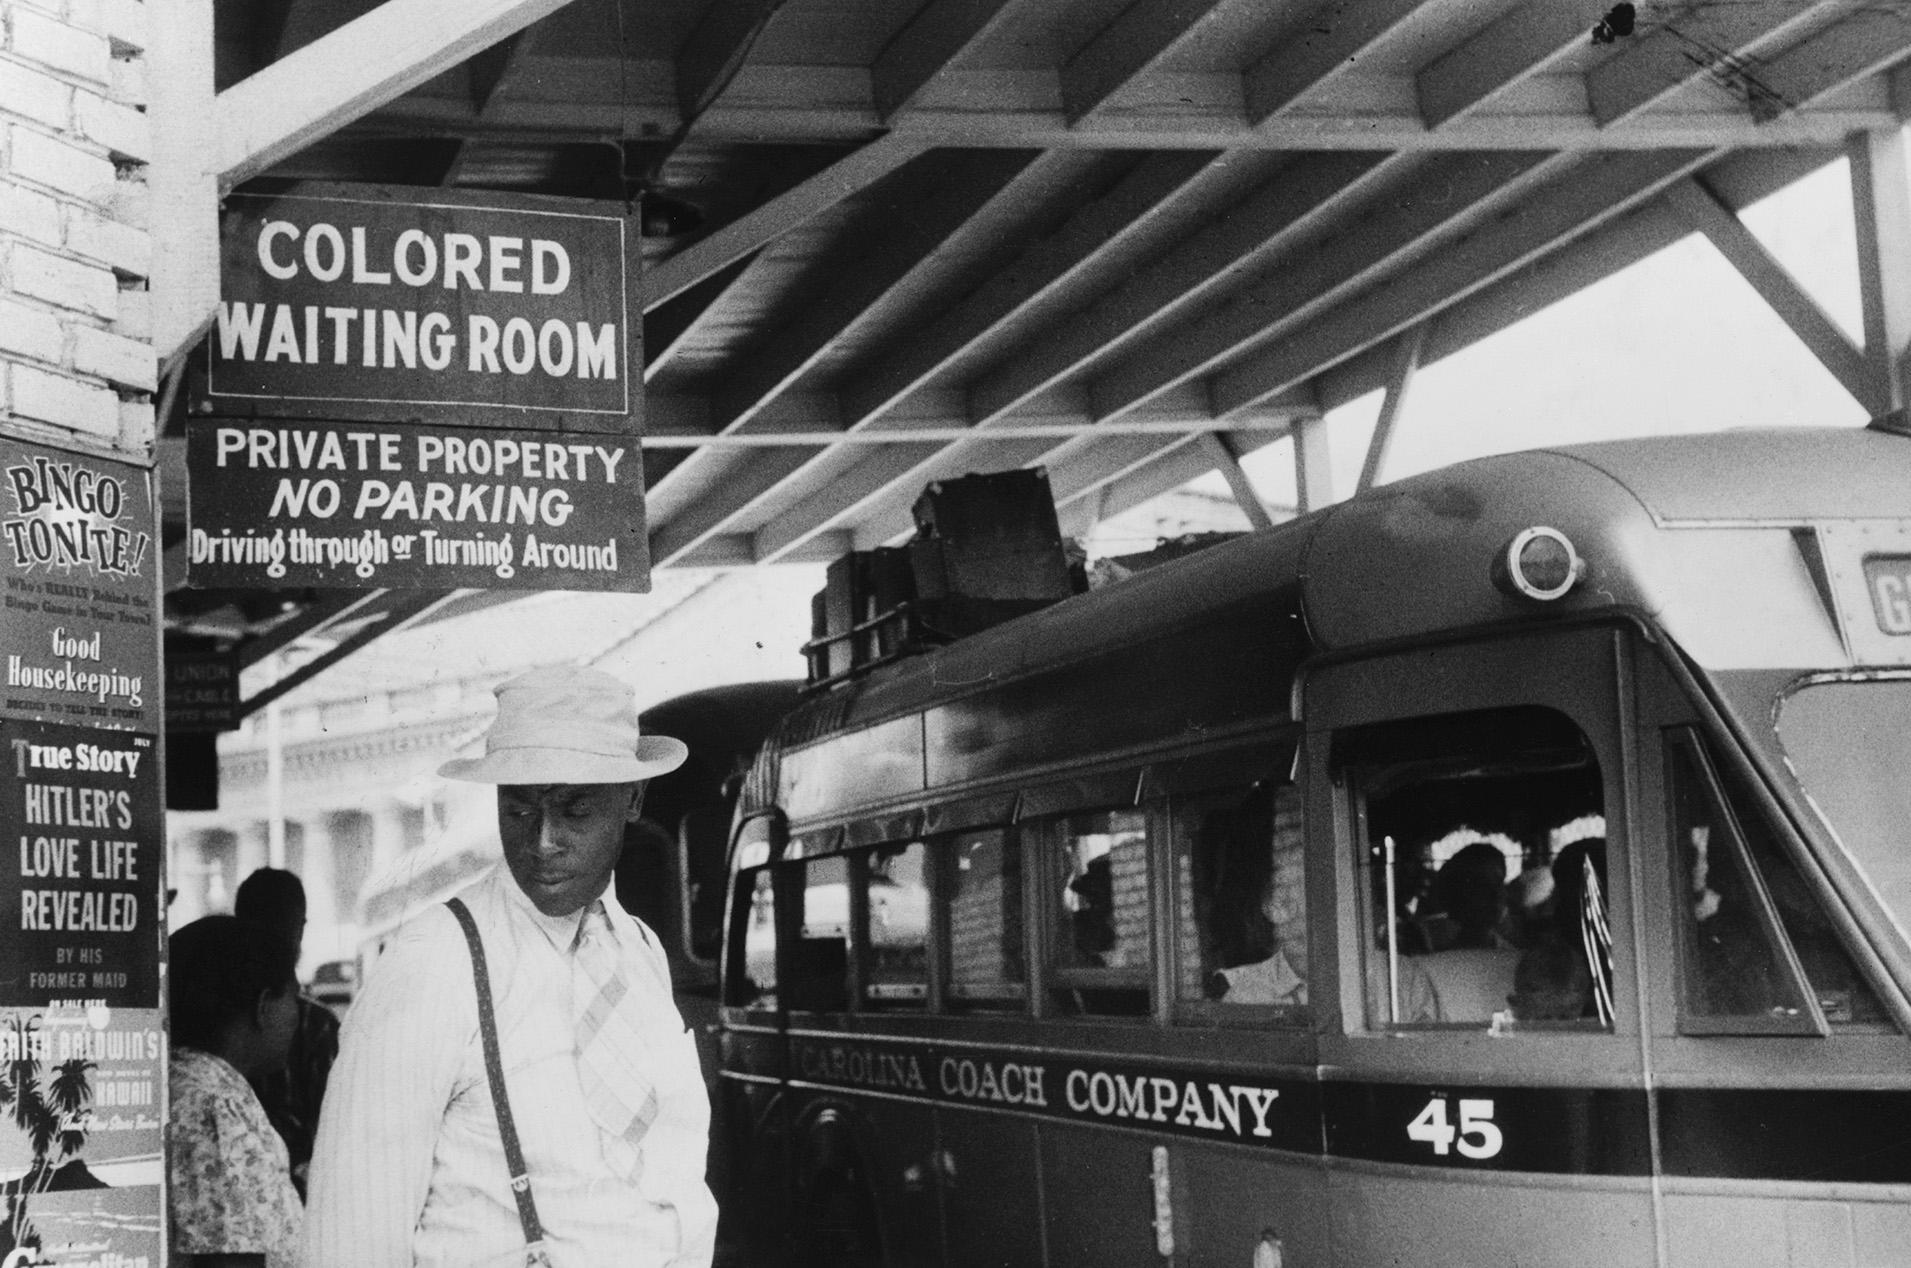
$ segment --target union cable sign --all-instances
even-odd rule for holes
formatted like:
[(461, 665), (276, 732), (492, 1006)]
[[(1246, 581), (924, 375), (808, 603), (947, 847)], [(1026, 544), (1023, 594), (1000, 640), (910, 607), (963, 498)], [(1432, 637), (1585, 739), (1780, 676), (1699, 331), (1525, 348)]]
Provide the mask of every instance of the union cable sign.
[(422, 201), (418, 189), (306, 185), (288, 194), (229, 194), (222, 231), (222, 293), (195, 396), (196, 415), (456, 421), (464, 425), (597, 431), (640, 431), (641, 385), (640, 306), (635, 301), (637, 236), (621, 205), (435, 190)]

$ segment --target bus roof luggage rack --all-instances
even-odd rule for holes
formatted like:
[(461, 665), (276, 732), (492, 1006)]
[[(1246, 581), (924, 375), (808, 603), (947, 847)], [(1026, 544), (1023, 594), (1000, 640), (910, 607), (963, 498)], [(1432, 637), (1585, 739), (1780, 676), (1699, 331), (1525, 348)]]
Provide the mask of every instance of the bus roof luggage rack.
[(1086, 588), (1085, 575), (1069, 565), (1045, 471), (1037, 469), (968, 476), (930, 484), (913, 507), (918, 535), (906, 545), (850, 552), (828, 566), (825, 589), (812, 598), (811, 639), (804, 645), (810, 690), (822, 690), (906, 655), (944, 645), (1045, 606)]

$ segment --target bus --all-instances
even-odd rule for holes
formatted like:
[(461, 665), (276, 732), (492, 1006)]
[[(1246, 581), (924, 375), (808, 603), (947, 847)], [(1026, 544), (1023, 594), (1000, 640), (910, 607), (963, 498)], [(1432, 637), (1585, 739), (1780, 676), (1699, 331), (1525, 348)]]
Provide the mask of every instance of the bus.
[(777, 725), (745, 779), (731, 829), (719, 1017), (727, 1229), (752, 1263), (807, 1265), (1419, 1265), (1911, 1265), (1911, 435), (1874, 426), (1601, 443), (1484, 458), (1377, 488), (815, 691)]

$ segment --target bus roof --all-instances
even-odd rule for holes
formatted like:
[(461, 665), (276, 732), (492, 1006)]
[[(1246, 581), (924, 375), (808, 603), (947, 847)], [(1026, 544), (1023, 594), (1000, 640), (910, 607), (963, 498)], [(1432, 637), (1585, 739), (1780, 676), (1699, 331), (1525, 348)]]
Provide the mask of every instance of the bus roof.
[(1555, 450), (1594, 465), (1629, 490), (1662, 522), (1820, 522), (1827, 519), (1904, 517), (1911, 508), (1911, 439), (1873, 429), (1755, 430), (1590, 444)]
[[(1278, 659), (1513, 621), (1623, 607), (1655, 615), (1703, 665), (1833, 667), (1850, 659), (1793, 538), (1794, 526), (1849, 519), (1906, 521), (1911, 515), (1911, 440), (1856, 428), (1646, 438), (1480, 458), (1382, 486), (1329, 508), (1146, 571), (924, 655), (905, 659), (817, 698), (787, 718), (779, 740), (786, 747), (1088, 660), (1187, 629), (1251, 615), (1270, 641), (1293, 649)], [(1546, 607), (1499, 592), (1489, 581), (1493, 560), (1519, 530), (1538, 524), (1564, 531), (1590, 565), (1588, 578), (1573, 593)]]

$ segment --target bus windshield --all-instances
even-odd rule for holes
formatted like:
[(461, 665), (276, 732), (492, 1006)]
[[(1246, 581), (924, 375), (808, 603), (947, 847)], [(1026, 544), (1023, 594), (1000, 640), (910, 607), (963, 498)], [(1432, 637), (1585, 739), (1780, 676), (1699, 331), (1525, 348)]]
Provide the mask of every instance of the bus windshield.
[(1852, 859), (1863, 870), (1902, 933), (1911, 938), (1911, 820), (1911, 678), (1824, 681), (1801, 688), (1784, 700), (1777, 724), (1781, 742), (1804, 787)]

